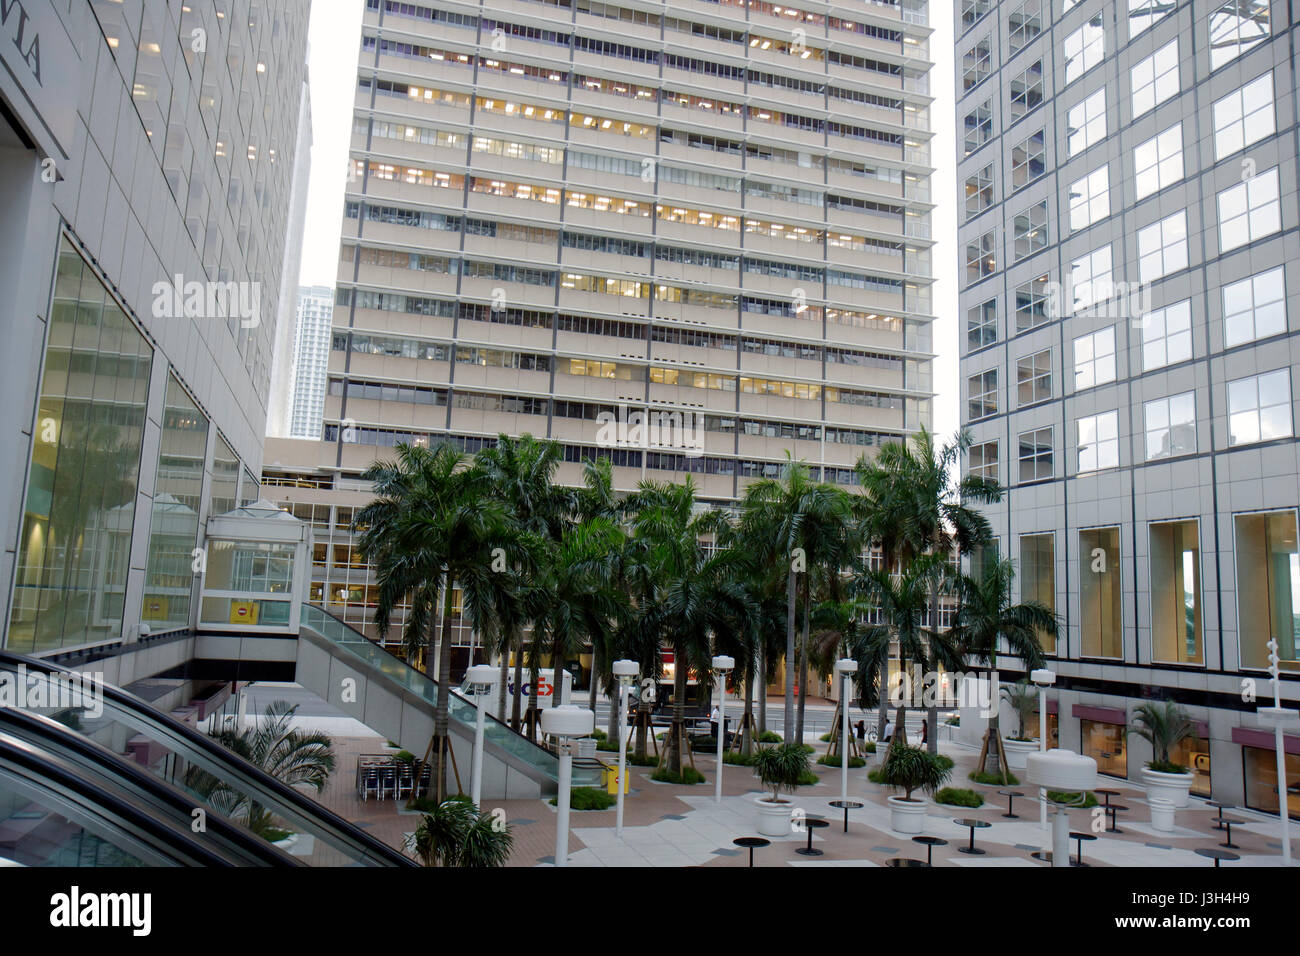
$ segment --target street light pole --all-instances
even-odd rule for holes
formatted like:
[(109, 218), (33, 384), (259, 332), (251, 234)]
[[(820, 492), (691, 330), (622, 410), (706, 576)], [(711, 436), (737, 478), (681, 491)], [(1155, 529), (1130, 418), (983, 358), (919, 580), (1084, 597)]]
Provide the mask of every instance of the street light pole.
[(612, 669), (619, 686), (618, 747), (618, 773), (616, 785), (616, 836), (621, 840), (623, 833), (625, 777), (626, 771), (627, 719), (627, 704), (630, 687), (634, 684), (639, 674), (639, 666), (635, 661), (624, 659), (613, 662)]
[(498, 670), (490, 665), (483, 664), (470, 667), (466, 674), (466, 683), (468, 691), (473, 695), (476, 707), (476, 720), (471, 777), (471, 799), (476, 809), (481, 807), (485, 728), (485, 697), (500, 678)]
[[(1040, 754), (1047, 752), (1047, 702), (1046, 693), (1047, 687), (1054, 684), (1056, 677), (1055, 673), (1049, 669), (1042, 668), (1031, 671), (1030, 679), (1038, 687), (1039, 699)], [(1039, 786), (1040, 823), (1043, 833), (1042, 853), (1046, 854), (1051, 843), (1051, 835), (1048, 827), (1047, 814), (1047, 791), (1045, 787)]]
[(568, 835), (572, 780), (572, 748), (574, 739), (590, 735), (594, 727), (594, 714), (590, 710), (572, 705), (561, 705), (545, 710), (541, 716), (541, 728), (544, 735), (556, 737), (559, 762), (559, 783), (557, 797), (557, 821), (555, 859), (554, 866), (559, 867), (567, 866)]
[(712, 657), (711, 663), (714, 673), (718, 676), (719, 692), (718, 719), (716, 748), (715, 793), (715, 802), (720, 804), (722, 800), (723, 754), (726, 730), (725, 705), (726, 677), (736, 664), (733, 657), (722, 655)]
[(1269, 665), (1268, 669), (1273, 686), (1274, 706), (1259, 708), (1259, 714), (1266, 721), (1272, 724), (1274, 728), (1279, 807), (1278, 812), (1281, 829), (1283, 866), (1290, 867), (1292, 862), (1284, 737), (1284, 727), (1296, 723), (1297, 711), (1281, 707), (1280, 693), (1278, 643), (1274, 637), (1267, 642)]
[[(848, 787), (850, 716), (849, 711), (851, 696), (851, 681), (858, 668), (857, 662), (849, 658), (844, 658), (837, 661), (835, 668), (842, 676), (841, 705), (842, 712), (841, 761), (841, 802), (848, 802)], [(847, 809), (845, 815), (847, 828)]]

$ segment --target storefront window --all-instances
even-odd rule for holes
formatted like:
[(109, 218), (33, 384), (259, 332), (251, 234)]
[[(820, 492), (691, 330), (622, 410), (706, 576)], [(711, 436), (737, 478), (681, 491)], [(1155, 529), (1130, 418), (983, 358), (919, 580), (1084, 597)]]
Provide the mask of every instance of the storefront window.
[(1127, 757), (1124, 725), (1085, 719), (1081, 719), (1082, 753), (1095, 759), (1097, 763), (1098, 772), (1118, 777), (1127, 777)]
[(1300, 670), (1300, 554), (1297, 550), (1296, 511), (1290, 511), (1235, 516), (1238, 613), (1238, 630), (1242, 667), (1263, 669), (1268, 666), (1266, 645), (1270, 638), (1277, 640), (1281, 668), (1289, 670)]
[(30, 476), (17, 557), (14, 597), (6, 647), (21, 653), (120, 639), (153, 350), (70, 243), (64, 239), (57, 268), (40, 397), (33, 432)]
[(1160, 662), (1184, 664), (1203, 664), (1200, 595), (1200, 560), (1197, 521), (1177, 521), (1150, 524), (1150, 561), (1153, 659)]
[(1119, 547), (1119, 529), (1114, 527), (1080, 531), (1081, 631), (1082, 656), (1093, 657), (1118, 658), (1122, 656), (1121, 598), (1121, 573)]
[[(1054, 554), (1054, 537), (1052, 533), (1023, 535), (1020, 539), (1020, 561), (1019, 572), (1022, 600), (1039, 602), (1051, 610), (1055, 611)], [(1056, 650), (1055, 634), (1041, 630), (1038, 634), (1041, 647), (1046, 654), (1054, 654)]]
[(1170, 752), (1171, 761), (1189, 768), (1194, 775), (1191, 793), (1207, 797), (1211, 796), (1211, 776), (1209, 746), (1209, 740), (1188, 738), (1181, 741)]
[(195, 580), (193, 551), (196, 547), (209, 422), (175, 378), (169, 375), (167, 388), (152, 511), (148, 560), (141, 617), (155, 632), (164, 628), (185, 626), (189, 623), (192, 592)]
[[(1276, 755), (1274, 750), (1243, 746), (1245, 790), (1245, 804), (1249, 808), (1277, 815), (1279, 808), (1277, 778)], [(1294, 819), (1300, 819), (1300, 754), (1285, 753), (1285, 771), (1287, 779), (1287, 814)]]

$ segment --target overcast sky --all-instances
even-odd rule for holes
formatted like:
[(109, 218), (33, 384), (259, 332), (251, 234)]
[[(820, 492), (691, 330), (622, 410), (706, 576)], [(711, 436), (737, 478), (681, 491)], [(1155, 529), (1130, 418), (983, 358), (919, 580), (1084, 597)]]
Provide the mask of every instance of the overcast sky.
[[(363, 0), (318, 0), (313, 5), (309, 36), (313, 135), (312, 164), (300, 279), (302, 285), (335, 285), (340, 231), (355, 87)], [(936, 100), (931, 112), (931, 126), (936, 132), (930, 158), (936, 169), (932, 183), (932, 202), (937, 204), (931, 228), (937, 242), (933, 256), (936, 277), (934, 347), (941, 355), (935, 362), (934, 381), (939, 394), (935, 402), (934, 427), (940, 435), (949, 435), (958, 425), (958, 331), (957, 312), (956, 199), (953, 100), (954, 94), (952, 38), (953, 18), (952, 0), (930, 0), (930, 25), (934, 30), (929, 51), (936, 64), (931, 73), (930, 93)]]

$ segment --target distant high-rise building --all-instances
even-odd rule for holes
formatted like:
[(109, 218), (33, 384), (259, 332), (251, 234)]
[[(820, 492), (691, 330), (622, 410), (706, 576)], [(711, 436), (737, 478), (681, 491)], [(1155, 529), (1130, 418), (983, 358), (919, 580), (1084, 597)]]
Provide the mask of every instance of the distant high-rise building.
[[(1171, 758), (1195, 770), (1195, 792), (1265, 810), (1279, 807), (1273, 736), (1259, 729), (1255, 696), (1269, 696), (1266, 643), (1278, 641), (1284, 699), (1300, 699), (1300, 551), (1297, 546), (1300, 469), (1296, 424), (1300, 339), (1295, 26), (1288, 4), (1263, 0), (1004, 0), (961, 0), (956, 20), (958, 179), (965, 208), (960, 227), (963, 419), (975, 438), (965, 467), (1008, 486), (1004, 501), (986, 509), (998, 537), (996, 551), (1017, 562), (1017, 599), (1040, 599), (1061, 616), (1060, 639), (1046, 648), (1057, 677), (1053, 723), (1060, 745), (1095, 756), (1103, 773), (1140, 780), (1151, 748), (1130, 732), (1135, 707), (1157, 698), (1179, 701), (1199, 723), (1199, 739), (1181, 743)], [(1289, 771), (1300, 777), (1300, 738), (1287, 737)], [(1292, 815), (1300, 814), (1300, 797), (1292, 785), (1287, 797)]]
[(331, 338), (334, 292), (329, 287), (300, 287), (297, 296), (296, 333), (293, 356), (291, 416), (289, 435), (294, 438), (317, 438), (321, 430)]

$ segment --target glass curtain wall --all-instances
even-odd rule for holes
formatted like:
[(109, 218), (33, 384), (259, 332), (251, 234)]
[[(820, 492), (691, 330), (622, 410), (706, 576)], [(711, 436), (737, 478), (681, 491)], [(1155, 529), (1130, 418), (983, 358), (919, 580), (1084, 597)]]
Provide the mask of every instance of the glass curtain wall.
[(1080, 531), (1081, 631), (1081, 646), (1083, 657), (1118, 658), (1122, 656), (1121, 575), (1118, 528), (1112, 527)]
[(1198, 524), (1193, 520), (1150, 524), (1150, 555), (1152, 631), (1152, 652), (1154, 660), (1165, 663), (1186, 664), (1203, 664), (1200, 592), (1200, 562)]
[(1235, 517), (1238, 609), (1238, 630), (1242, 667), (1263, 669), (1268, 666), (1266, 645), (1270, 637), (1277, 640), (1281, 669), (1300, 670), (1300, 554), (1297, 550), (1296, 511), (1288, 511), (1239, 515)]
[[(1054, 537), (1052, 533), (1022, 535), (1020, 539), (1020, 562), (1019, 571), (1022, 600), (1040, 602), (1049, 609), (1055, 611), (1054, 556)], [(1039, 631), (1038, 635), (1041, 646), (1045, 654), (1054, 654), (1056, 650), (1055, 636), (1048, 632)]]

